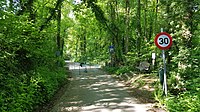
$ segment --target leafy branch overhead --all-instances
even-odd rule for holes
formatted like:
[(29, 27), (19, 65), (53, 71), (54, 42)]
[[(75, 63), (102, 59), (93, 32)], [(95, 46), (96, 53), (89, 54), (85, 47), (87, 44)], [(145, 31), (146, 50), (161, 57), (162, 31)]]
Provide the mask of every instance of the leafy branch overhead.
[[(137, 69), (140, 63), (148, 63), (148, 72), (157, 73), (163, 64), (161, 57), (162, 52), (155, 46), (154, 41), (155, 36), (159, 33), (161, 28), (172, 36), (173, 43), (170, 49), (166, 50), (167, 76), (168, 86), (170, 97), (166, 99), (162, 97), (158, 83), (157, 82), (154, 88), (159, 91), (155, 91), (155, 96), (160, 103), (170, 111), (183, 112), (181, 111), (195, 112), (199, 112), (200, 106), (199, 97), (200, 80), (199, 75), (200, 71), (200, 19), (199, 0), (76, 0), (76, 2), (73, 0), (0, 0), (0, 88), (0, 112), (11, 112), (32, 111), (36, 107), (51, 99), (60, 85), (66, 78), (64, 59), (71, 60), (77, 62), (93, 64), (100, 64), (103, 66), (111, 67), (112, 71), (118, 75), (122, 76), (129, 73), (134, 72), (141, 74), (142, 70)], [(155, 54), (155, 60), (152, 59), (152, 54)], [(155, 62), (154, 66), (151, 62)]]
[(101, 8), (101, 7), (96, 4), (97, 2), (98, 1), (88, 0), (84, 0), (84, 2), (88, 5), (86, 6), (91, 7), (92, 11), (93, 12), (94, 12), (96, 19), (102, 24), (106, 26), (105, 29), (106, 27), (113, 36), (114, 36), (118, 35), (112, 30), (111, 26), (113, 26), (115, 29), (116, 31), (118, 29), (116, 25), (112, 23), (112, 25), (109, 25), (109, 20), (107, 19), (106, 18), (104, 14), (104, 12)]
[(52, 11), (51, 9), (50, 16), (48, 18), (47, 17), (45, 21), (40, 27), (40, 31), (42, 31), (48, 24), (52, 19), (54, 15), (55, 16), (57, 11), (60, 10), (58, 9), (60, 5), (61, 7), (61, 5), (64, 0), (57, 0), (55, 7)]

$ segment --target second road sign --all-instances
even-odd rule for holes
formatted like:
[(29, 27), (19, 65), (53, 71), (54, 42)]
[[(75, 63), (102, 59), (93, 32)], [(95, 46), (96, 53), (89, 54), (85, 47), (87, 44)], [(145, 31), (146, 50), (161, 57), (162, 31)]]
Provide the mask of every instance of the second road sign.
[(172, 44), (172, 38), (169, 34), (165, 32), (160, 32), (162, 33), (157, 34), (154, 40), (155, 43), (158, 48), (162, 50), (166, 50), (170, 48)]

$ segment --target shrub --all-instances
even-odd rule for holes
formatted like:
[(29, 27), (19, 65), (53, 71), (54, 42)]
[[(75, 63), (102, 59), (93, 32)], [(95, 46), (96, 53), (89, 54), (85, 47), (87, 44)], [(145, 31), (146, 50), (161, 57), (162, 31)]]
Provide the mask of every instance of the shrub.
[(196, 93), (184, 92), (186, 93), (181, 94), (177, 97), (174, 96), (172, 97), (167, 98), (165, 103), (167, 107), (167, 109), (171, 112), (199, 112), (200, 110), (200, 96), (198, 92), (198, 94)]
[[(27, 112), (31, 110), (37, 105), (39, 105), (49, 100), (55, 93), (55, 92), (58, 88), (61, 82), (63, 82), (66, 78), (65, 70), (63, 68), (59, 68), (55, 71), (52, 71), (45, 67), (41, 67), (34, 71), (27, 75), (27, 74), (20, 75), (19, 77), (15, 77), (14, 74), (7, 74), (7, 77), (3, 79), (5, 80), (3, 82), (4, 84), (1, 89), (0, 98), (0, 111), (5, 112), (3, 111), (10, 112)], [(32, 75), (30, 79), (30, 81), (28, 77), (30, 75)]]

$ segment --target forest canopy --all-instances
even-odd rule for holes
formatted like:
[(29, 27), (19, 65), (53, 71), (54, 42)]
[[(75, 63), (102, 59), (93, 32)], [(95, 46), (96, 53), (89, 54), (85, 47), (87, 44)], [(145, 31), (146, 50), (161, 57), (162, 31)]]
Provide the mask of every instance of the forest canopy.
[[(53, 95), (60, 84), (66, 77), (65, 70), (63, 69), (64, 59), (69, 59), (73, 61), (85, 62), (103, 64), (121, 68), (126, 67), (126, 70), (135, 69), (141, 61), (146, 61), (151, 63), (152, 59), (151, 54), (156, 52), (156, 66), (154, 70), (158, 69), (162, 66), (161, 51), (155, 46), (154, 41), (155, 36), (159, 33), (162, 28), (171, 35), (173, 39), (173, 46), (165, 52), (166, 54), (168, 78), (168, 83), (170, 95), (164, 102), (169, 111), (187, 111), (196, 112), (200, 107), (200, 83), (199, 72), (200, 62), (200, 13), (199, 8), (200, 0), (1, 0), (0, 4), (0, 83), (1, 88), (0, 99), (0, 111), (27, 111), (31, 110), (36, 106), (49, 100)], [(109, 52), (110, 45), (114, 47), (114, 52)]]

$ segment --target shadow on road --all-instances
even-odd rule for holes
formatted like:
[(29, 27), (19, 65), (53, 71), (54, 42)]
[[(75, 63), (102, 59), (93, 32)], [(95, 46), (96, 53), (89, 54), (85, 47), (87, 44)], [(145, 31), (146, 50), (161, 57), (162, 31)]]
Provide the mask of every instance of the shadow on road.
[[(98, 69), (100, 67), (98, 66), (90, 66), (86, 65), (82, 67), (79, 66), (79, 63), (69, 63), (67, 66), (71, 72), (70, 84), (66, 90), (60, 98), (55, 102), (55, 106), (53, 107), (51, 111), (54, 112), (108, 112), (146, 112), (148, 106), (152, 105), (150, 104), (140, 104), (141, 102), (135, 98), (130, 96), (129, 92), (130, 89), (126, 87), (125, 86), (114, 79), (109, 75), (102, 71)], [(85, 72), (85, 69), (87, 69), (87, 72)]]

